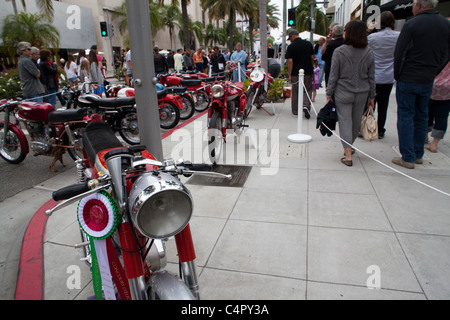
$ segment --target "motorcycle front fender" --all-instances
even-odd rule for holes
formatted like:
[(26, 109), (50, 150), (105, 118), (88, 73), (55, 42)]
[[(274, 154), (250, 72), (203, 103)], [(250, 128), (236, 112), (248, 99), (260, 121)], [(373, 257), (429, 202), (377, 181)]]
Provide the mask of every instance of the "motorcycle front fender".
[(150, 287), (150, 291), (149, 298), (153, 300), (157, 298), (161, 300), (197, 300), (192, 293), (186, 285), (181, 279), (181, 278), (165, 270), (162, 271), (157, 272), (152, 275), (149, 282)]
[[(14, 132), (17, 136), (19, 139), (24, 153), (27, 154), (29, 153), (29, 146), (28, 141), (23, 131), (14, 123), (9, 122), (8, 125), (8, 130), (10, 130)], [(0, 123), (4, 126), (4, 122), (3, 119)]]

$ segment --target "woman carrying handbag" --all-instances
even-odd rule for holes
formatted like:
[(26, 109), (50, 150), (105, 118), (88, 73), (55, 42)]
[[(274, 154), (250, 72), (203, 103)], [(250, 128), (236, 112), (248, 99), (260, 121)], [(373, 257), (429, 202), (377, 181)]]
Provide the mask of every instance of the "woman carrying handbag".
[(368, 99), (368, 107), (374, 109), (375, 87), (375, 81), (374, 77), (375, 67), (373, 52), (368, 46), (367, 33), (367, 27), (364, 22), (355, 20), (347, 23), (345, 27), (344, 44), (334, 51), (329, 80), (326, 91), (327, 97), (327, 103), (333, 100), (336, 104), (340, 133), (344, 150), (345, 157), (341, 158), (341, 162), (347, 166), (353, 166), (352, 155), (355, 151), (350, 147), (356, 139), (360, 130), (362, 116)]

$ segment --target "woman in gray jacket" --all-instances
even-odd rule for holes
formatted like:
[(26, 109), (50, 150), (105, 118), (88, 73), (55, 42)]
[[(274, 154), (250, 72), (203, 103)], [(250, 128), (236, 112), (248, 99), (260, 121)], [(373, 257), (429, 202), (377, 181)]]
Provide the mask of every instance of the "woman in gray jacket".
[(342, 163), (348, 166), (352, 166), (352, 152), (354, 152), (350, 146), (356, 139), (360, 130), (361, 119), (367, 102), (370, 106), (374, 107), (375, 89), (374, 69), (375, 71), (374, 57), (372, 51), (367, 45), (367, 27), (365, 23), (361, 21), (351, 21), (345, 25), (344, 44), (334, 51), (329, 80), (326, 88), (327, 99), (327, 103), (333, 100), (335, 103), (338, 116), (338, 120), (341, 138), (345, 141), (343, 144), (345, 157), (341, 159)]
[(94, 50), (90, 50), (88, 59), (90, 64), (90, 80), (97, 84), (92, 84), (92, 85), (94, 89), (94, 93), (100, 96), (101, 96), (104, 91), (103, 80), (103, 76), (101, 72), (101, 70), (99, 66), (99, 62), (96, 54)]

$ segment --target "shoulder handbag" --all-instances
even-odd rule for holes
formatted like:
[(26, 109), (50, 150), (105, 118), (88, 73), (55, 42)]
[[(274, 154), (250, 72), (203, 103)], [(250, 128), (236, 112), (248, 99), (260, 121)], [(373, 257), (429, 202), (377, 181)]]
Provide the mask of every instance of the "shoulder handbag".
[(360, 132), (366, 141), (370, 141), (378, 139), (378, 127), (377, 122), (374, 115), (374, 111), (372, 107), (368, 107), (366, 111), (362, 116)]

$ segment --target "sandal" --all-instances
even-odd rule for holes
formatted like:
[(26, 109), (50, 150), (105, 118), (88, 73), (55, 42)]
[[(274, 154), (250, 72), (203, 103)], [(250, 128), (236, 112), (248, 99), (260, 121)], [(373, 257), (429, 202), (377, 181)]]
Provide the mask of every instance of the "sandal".
[(341, 162), (347, 166), (351, 167), (353, 165), (352, 160), (346, 160), (345, 157), (343, 158), (341, 158)]

